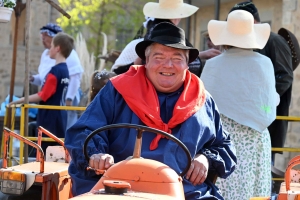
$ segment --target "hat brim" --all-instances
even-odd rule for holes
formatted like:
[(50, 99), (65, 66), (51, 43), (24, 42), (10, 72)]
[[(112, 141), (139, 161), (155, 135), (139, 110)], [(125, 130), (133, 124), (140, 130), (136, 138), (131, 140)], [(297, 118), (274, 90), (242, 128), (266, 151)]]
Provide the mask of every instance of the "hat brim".
[(145, 16), (150, 17), (162, 19), (172, 19), (185, 18), (190, 16), (194, 14), (199, 8), (195, 6), (184, 3), (180, 7), (176, 8), (164, 8), (159, 5), (159, 3), (151, 2), (147, 2), (149, 3), (146, 3), (143, 9), (143, 12)]
[(136, 45), (135, 50), (137, 54), (141, 59), (146, 60), (145, 53), (146, 48), (153, 43), (158, 43), (165, 46), (173, 48), (185, 50), (189, 50), (189, 58), (188, 63), (190, 63), (194, 61), (199, 55), (199, 51), (196, 49), (191, 47), (185, 46), (179, 43), (173, 44), (165, 44), (165, 42), (161, 41), (163, 42), (157, 41), (152, 41), (148, 40), (146, 41), (142, 41)]
[(278, 32), (278, 34), (284, 38), (287, 42), (291, 50), (292, 54), (292, 60), (293, 70), (295, 70), (298, 66), (300, 62), (300, 48), (299, 43), (297, 39), (293, 33), (288, 30), (284, 28), (280, 28)]
[(266, 23), (262, 24), (254, 24), (253, 31), (247, 34), (236, 34), (232, 32), (231, 33), (227, 27), (227, 22), (214, 20), (211, 20), (208, 24), (208, 31), (210, 38), (214, 45), (228, 45), (241, 48), (252, 49), (263, 49), (267, 42), (269, 38), (270, 34), (270, 25)]

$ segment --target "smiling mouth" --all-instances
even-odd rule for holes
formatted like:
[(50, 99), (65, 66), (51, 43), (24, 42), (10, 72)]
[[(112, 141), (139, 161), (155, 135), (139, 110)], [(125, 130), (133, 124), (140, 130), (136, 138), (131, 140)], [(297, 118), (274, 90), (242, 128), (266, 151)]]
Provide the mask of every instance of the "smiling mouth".
[(173, 73), (168, 73), (160, 72), (161, 75), (166, 76), (171, 76), (175, 74)]

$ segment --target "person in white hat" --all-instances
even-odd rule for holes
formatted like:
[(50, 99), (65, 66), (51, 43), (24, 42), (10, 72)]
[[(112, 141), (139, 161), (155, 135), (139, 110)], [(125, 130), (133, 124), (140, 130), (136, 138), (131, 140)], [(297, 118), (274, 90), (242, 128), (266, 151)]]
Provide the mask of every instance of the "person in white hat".
[[(149, 2), (144, 5), (143, 12), (146, 17), (146, 22), (144, 22), (144, 27), (147, 28), (146, 38), (152, 27), (157, 24), (161, 22), (170, 22), (177, 26), (179, 25), (181, 19), (188, 17), (194, 14), (198, 9), (198, 7), (188, 4), (184, 3), (183, 0), (159, 0), (159, 2)], [(123, 73), (127, 71), (131, 65), (143, 64), (141, 59), (137, 56), (135, 52), (135, 48), (136, 44), (144, 40), (144, 38), (140, 38), (132, 41), (126, 46), (119, 57), (115, 62), (111, 69), (112, 72), (119, 74)], [(203, 66), (200, 59), (208, 59), (218, 55), (222, 52), (216, 49), (210, 49), (206, 51), (199, 52), (199, 57), (194, 62), (189, 64), (189, 70), (200, 78)], [(186, 38), (186, 42), (188, 46), (192, 47), (192, 45)]]
[(155, 18), (166, 19), (179, 19), (188, 17), (194, 14), (198, 9), (198, 7), (188, 4), (184, 3), (183, 0), (159, 0), (159, 2), (150, 2), (146, 3), (143, 9), (144, 14), (147, 16)]
[[(270, 58), (273, 64), (275, 74), (274, 74), (276, 82), (276, 89), (280, 97), (280, 102), (276, 109), (277, 116), (289, 116), (289, 110), (291, 102), (292, 96), (292, 88), (294, 77), (293, 70), (297, 65), (297, 61), (294, 59), (295, 53), (291, 53), (296, 49), (290, 47), (290, 45), (297, 44), (295, 43), (286, 41), (287, 37), (285, 30), (281, 29), (278, 33), (272, 32), (271, 33), (268, 41), (264, 48), (256, 51)], [(268, 128), (271, 138), (271, 143), (272, 147), (284, 147), (287, 134), (289, 121), (287, 120), (275, 120)], [(261, 23), (259, 12), (257, 8), (253, 2), (248, 2), (244, 1), (234, 5), (230, 11), (237, 10), (244, 10), (249, 12), (253, 15), (254, 19), (254, 23)], [(273, 186), (272, 193), (278, 193), (280, 189), (281, 182), (275, 181), (273, 182)], [(272, 151), (272, 166), (275, 162), (275, 155), (278, 153), (283, 154), (279, 151)], [(272, 170), (272, 174), (276, 176), (276, 174)]]
[(254, 24), (254, 19), (250, 12), (242, 10), (237, 10), (229, 13), (227, 21), (221, 21), (211, 20), (208, 24), (208, 31), (212, 42), (216, 45), (222, 45), (225, 50), (222, 54), (207, 61), (201, 77), (207, 91), (211, 93), (220, 111), (223, 125), (231, 135), (235, 145), (238, 159), (237, 168), (227, 179), (219, 179), (216, 185), (220, 188), (225, 199), (240, 200), (248, 200), (252, 197), (261, 196), (266, 197), (271, 195), (271, 149), (270, 136), (267, 127), (275, 120), (276, 114), (276, 107), (279, 102), (279, 96), (276, 91), (275, 84), (274, 69), (271, 60), (265, 56), (253, 51), (253, 49), (262, 49), (266, 44), (270, 35), (270, 27), (268, 23)]

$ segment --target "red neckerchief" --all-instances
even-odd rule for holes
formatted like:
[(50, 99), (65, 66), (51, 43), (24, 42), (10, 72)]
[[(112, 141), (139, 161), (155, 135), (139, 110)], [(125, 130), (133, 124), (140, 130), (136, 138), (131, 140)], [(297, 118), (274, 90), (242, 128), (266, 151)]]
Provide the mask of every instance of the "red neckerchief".
[[(166, 125), (160, 117), (160, 108), (156, 90), (151, 82), (146, 76), (145, 71), (146, 71), (144, 66), (131, 66), (128, 72), (121, 75), (111, 78), (111, 82), (116, 89), (122, 96), (129, 107), (141, 120), (144, 123), (148, 126), (170, 133), (172, 128), (183, 122), (199, 110), (203, 105), (205, 101), (205, 91), (204, 86), (201, 80), (187, 70), (184, 85), (184, 89), (175, 105), (172, 117)], [(163, 137), (161, 135), (157, 135), (150, 144), (150, 150), (155, 150), (158, 146), (159, 139)]]

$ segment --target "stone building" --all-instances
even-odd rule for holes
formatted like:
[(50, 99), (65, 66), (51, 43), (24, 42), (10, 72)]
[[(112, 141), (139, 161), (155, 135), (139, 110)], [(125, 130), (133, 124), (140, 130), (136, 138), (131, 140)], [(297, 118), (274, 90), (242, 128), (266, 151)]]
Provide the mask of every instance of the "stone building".
[[(300, 39), (300, 26), (298, 22), (300, 18), (300, 0), (253, 0), (259, 11), (262, 22), (270, 23), (273, 32), (277, 32), (281, 27), (285, 27), (295, 34), (298, 39)], [(44, 48), (40, 40), (39, 28), (49, 22), (54, 22), (60, 14), (46, 2), (36, 0), (31, 3), (32, 7), (31, 14), (31, 23), (30, 30), (31, 34), (30, 45), (30, 70), (37, 70), (41, 54)], [(203, 33), (207, 31), (207, 24), (209, 20), (215, 18), (215, 1), (209, 0), (188, 0), (187, 2), (200, 7), (197, 13), (188, 19), (182, 20), (180, 25), (188, 33), (188, 37), (191, 43), (197, 48), (201, 50), (205, 49)], [(2, 103), (4, 99), (9, 93), (9, 89), (12, 60), (14, 29), (15, 16), (12, 16), (10, 23), (0, 23), (0, 99)], [(22, 96), (24, 84), (25, 50), (25, 31), (26, 9), (21, 14), (18, 35), (18, 41), (17, 60), (15, 84), (15, 95)], [(300, 116), (300, 66), (294, 72), (293, 94), (290, 109), (290, 116)], [(300, 133), (300, 125), (296, 122), (290, 122), (286, 143), (286, 147), (299, 147), (300, 139), (299, 131)], [(220, 0), (220, 6), (219, 19), (222, 20), (226, 19), (227, 14), (234, 4), (244, 0)], [(297, 153), (285, 153), (282, 155), (278, 155), (276, 165), (283, 170), (287, 161)]]
[[(44, 25), (49, 22), (55, 22), (56, 18), (61, 14), (47, 3), (48, 2), (44, 1), (32, 1), (31, 6), (31, 15), (30, 38), (30, 70), (37, 70), (39, 63), (41, 55), (44, 49), (40, 37), (39, 29)], [(2, 102), (9, 93), (10, 81), (10, 77), (12, 65), (13, 47), (13, 40), (15, 32), (15, 16), (14, 11), (10, 22), (6, 23), (0, 23), (0, 77), (0, 102)], [(14, 94), (18, 96), (22, 96), (24, 88), (25, 52), (26, 8), (22, 12), (19, 20), (17, 53), (16, 70), (15, 83)]]

